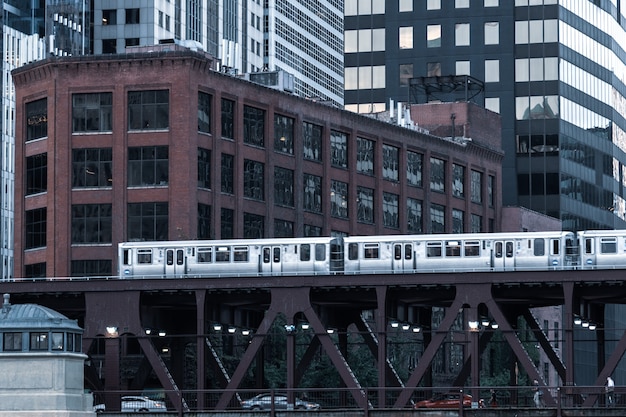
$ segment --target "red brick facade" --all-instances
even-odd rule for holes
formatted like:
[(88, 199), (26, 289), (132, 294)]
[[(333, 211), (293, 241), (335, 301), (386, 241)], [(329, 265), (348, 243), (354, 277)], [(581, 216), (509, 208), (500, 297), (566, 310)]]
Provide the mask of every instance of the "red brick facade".
[[(433, 203), (445, 206), (445, 231), (451, 231), (453, 207), (466, 213), (464, 230), (469, 231), (470, 212), (482, 217), (482, 231), (499, 230), (502, 151), (492, 115), (472, 109), (471, 142), (460, 144), (304, 99), (213, 71), (210, 60), (198, 53), (181, 51), (108, 56), (53, 58), (17, 69), (13, 74), (16, 87), (16, 137), (15, 277), (25, 277), (25, 265), (45, 264), (46, 277), (72, 276), (71, 260), (112, 260), (112, 274), (116, 273), (117, 243), (128, 239), (127, 204), (147, 201), (168, 203), (168, 239), (197, 239), (199, 202), (211, 207), (211, 238), (220, 239), (220, 208), (233, 209), (233, 236), (243, 237), (243, 212), (263, 216), (265, 237), (274, 237), (274, 218), (293, 222), (293, 236), (303, 236), (305, 225), (320, 227), (323, 234), (339, 233), (367, 235), (407, 233), (406, 197), (422, 200), (422, 231), (430, 232), (429, 207)], [(166, 145), (169, 150), (169, 181), (166, 186), (128, 187), (128, 147)], [(110, 188), (72, 188), (72, 148), (110, 148), (112, 152), (113, 179)], [(128, 91), (169, 90), (169, 129), (129, 131)], [(101, 244), (72, 244), (72, 205), (96, 203), (112, 205), (112, 242)], [(72, 94), (112, 92), (112, 132), (74, 133), (72, 127)], [(265, 147), (256, 147), (243, 143), (243, 105), (265, 110)], [(47, 153), (47, 191), (26, 196), (26, 157)], [(263, 201), (243, 197), (243, 164), (245, 159), (262, 162), (265, 168)], [(47, 97), (47, 137), (27, 141), (26, 104)], [(46, 246), (25, 249), (26, 211), (44, 207), (46, 211)], [(274, 151), (274, 112), (294, 119), (294, 154), (290, 155)], [(294, 207), (285, 207), (274, 204), (274, 166), (293, 170)], [(321, 162), (303, 159), (302, 130), (303, 121), (322, 126)], [(304, 173), (322, 177), (321, 214), (302, 209), (303, 177)], [(374, 175), (364, 175), (355, 169), (357, 136), (375, 141)], [(341, 218), (330, 216), (330, 180), (348, 183), (348, 217)], [(330, 130), (340, 131), (348, 135), (348, 170), (331, 166)], [(356, 186), (374, 189), (374, 222), (366, 223), (357, 221)], [(431, 156), (446, 160), (446, 192), (429, 192), (429, 161)], [(423, 154), (423, 187), (409, 186), (406, 180), (406, 150)], [(383, 178), (382, 144), (399, 148), (399, 180), (393, 182)], [(221, 98), (235, 101), (234, 141), (221, 138)], [(382, 192), (399, 195), (398, 227), (383, 227)], [(198, 90), (211, 95), (211, 134), (198, 133)], [(198, 147), (211, 150), (211, 189), (198, 188)], [(228, 195), (220, 191), (222, 153), (234, 155), (234, 192)], [(452, 197), (450, 182), (452, 162), (466, 168), (465, 198)], [(483, 173), (483, 204), (471, 203), (469, 196), (469, 174), (472, 169)], [(487, 202), (487, 178), (494, 178), (493, 205)], [(429, 114), (434, 119), (440, 112), (434, 111)], [(459, 117), (463, 111), (454, 109)]]

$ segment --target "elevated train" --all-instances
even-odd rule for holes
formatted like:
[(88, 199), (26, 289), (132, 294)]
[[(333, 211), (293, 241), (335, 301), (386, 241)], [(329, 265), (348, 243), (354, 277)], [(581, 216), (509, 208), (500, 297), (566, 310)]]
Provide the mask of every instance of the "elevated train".
[(626, 269), (626, 230), (596, 230), (575, 232), (563, 231), (500, 233), (405, 235), (218, 240), (133, 242), (120, 243), (118, 249), (119, 277), (125, 279), (167, 277), (226, 277), (302, 275), (418, 273), (449, 272), (543, 270), (614, 268)]

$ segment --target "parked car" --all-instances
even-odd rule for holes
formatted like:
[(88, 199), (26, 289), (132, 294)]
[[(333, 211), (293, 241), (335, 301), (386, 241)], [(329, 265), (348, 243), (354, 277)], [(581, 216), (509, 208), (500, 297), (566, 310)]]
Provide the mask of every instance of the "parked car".
[[(250, 399), (242, 401), (241, 404), (242, 408), (248, 410), (267, 410), (271, 409), (272, 403), (272, 395), (268, 393), (260, 394)], [(320, 410), (320, 404), (313, 402), (303, 400), (296, 398), (294, 406), (295, 409), (304, 410)], [(274, 394), (274, 409), (288, 409), (288, 399), (287, 394)]]
[[(167, 407), (163, 401), (153, 400), (144, 396), (125, 396), (121, 398), (121, 412), (137, 412), (160, 411), (167, 411)], [(106, 409), (104, 404), (98, 404), (94, 406), (94, 411), (97, 413), (103, 413)]]
[[(414, 408), (459, 408), (460, 403), (461, 393), (442, 393), (440, 394), (436, 394), (433, 398), (425, 400), (420, 401), (414, 404)], [(467, 394), (463, 394), (463, 407), (471, 407), (472, 403), (472, 396)]]

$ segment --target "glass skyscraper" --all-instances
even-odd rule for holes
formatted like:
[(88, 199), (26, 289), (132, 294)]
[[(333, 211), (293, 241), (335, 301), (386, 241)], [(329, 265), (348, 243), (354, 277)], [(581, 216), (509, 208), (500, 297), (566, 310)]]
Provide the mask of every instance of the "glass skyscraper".
[[(478, 97), (486, 108), (501, 113), (503, 146), (505, 152), (503, 171), (503, 205), (520, 205), (561, 219), (565, 230), (626, 227), (626, 77), (626, 2), (619, 0), (439, 0), (380, 2), (376, 0), (345, 0), (345, 108), (362, 113), (385, 111), (390, 99), (410, 104), (416, 96), (411, 90), (418, 80), (438, 84), (444, 91), (451, 76), (468, 75), (482, 83), (483, 89)], [(463, 100), (462, 95), (445, 96), (429, 94), (430, 101)]]

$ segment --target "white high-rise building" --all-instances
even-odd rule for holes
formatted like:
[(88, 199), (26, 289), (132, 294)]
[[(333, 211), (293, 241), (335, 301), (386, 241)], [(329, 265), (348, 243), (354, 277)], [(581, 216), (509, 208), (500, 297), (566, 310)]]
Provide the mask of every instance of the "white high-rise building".
[(294, 93), (306, 97), (329, 102), (339, 106), (343, 106), (343, 0), (156, 0), (148, 2), (139, 0), (112, 0), (94, 3), (93, 54), (124, 53), (127, 47), (152, 45), (161, 43), (176, 42), (201, 48), (219, 59), (222, 70), (234, 74), (265, 71), (282, 70), (294, 76)]

